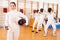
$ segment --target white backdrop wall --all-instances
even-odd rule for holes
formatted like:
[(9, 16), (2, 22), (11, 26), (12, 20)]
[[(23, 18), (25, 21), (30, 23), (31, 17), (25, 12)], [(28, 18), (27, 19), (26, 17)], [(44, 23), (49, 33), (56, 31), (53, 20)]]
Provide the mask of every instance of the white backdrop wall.
[[(55, 4), (58, 4), (58, 16), (60, 19), (60, 0), (25, 0), (28, 1), (33, 1), (34, 2), (33, 5), (33, 9), (37, 9), (36, 6), (36, 2), (39, 2), (39, 9), (42, 8), (43, 8), (43, 3), (50, 3), (54, 3), (54, 11), (56, 11), (56, 10), (55, 6), (56, 8)], [(8, 0), (0, 0), (0, 8), (1, 6), (4, 7), (8, 7)], [(18, 3), (18, 8), (24, 8), (24, 2), (23, 4), (24, 0), (18, 0), (22, 2)], [(45, 4), (44, 7), (45, 5), (44, 9), (47, 10), (47, 5)], [(10, 2), (13, 1), (17, 3), (17, 0), (10, 0)], [(27, 9), (30, 4), (28, 5), (27, 3)], [(50, 7), (52, 7), (51, 4), (50, 5)]]

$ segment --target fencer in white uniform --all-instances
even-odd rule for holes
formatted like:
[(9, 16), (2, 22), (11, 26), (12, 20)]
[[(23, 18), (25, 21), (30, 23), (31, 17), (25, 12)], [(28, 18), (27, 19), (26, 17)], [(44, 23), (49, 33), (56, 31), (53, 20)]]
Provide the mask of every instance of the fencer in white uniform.
[(11, 1), (10, 6), (12, 10), (6, 14), (5, 23), (5, 29), (7, 29), (7, 40), (18, 40), (20, 32), (20, 25), (19, 27), (18, 22), (21, 18), (21, 17), (25, 19), (26, 19), (26, 25), (28, 25), (28, 18), (23, 14), (15, 10), (16, 9), (16, 5), (15, 2), (12, 2)]
[(44, 21), (44, 17), (45, 17), (43, 14), (43, 9), (40, 9), (40, 13), (36, 13), (35, 16), (34, 25), (33, 23), (33, 28), (32, 32), (34, 32), (34, 28), (36, 24), (36, 22), (37, 24), (38, 22), (37, 27), (36, 33), (38, 33), (38, 30), (40, 30), (42, 25)]
[(33, 27), (32, 32), (34, 32), (34, 30), (35, 26), (38, 21), (37, 17), (38, 19), (38, 9), (37, 12), (33, 15), (34, 19)]
[(48, 8), (48, 15), (46, 15), (47, 20), (48, 19), (47, 23), (44, 28), (44, 36), (47, 36), (47, 33), (49, 25), (52, 25), (53, 29), (53, 36), (55, 36), (56, 31), (56, 27), (54, 18), (57, 16), (53, 13), (51, 8)]

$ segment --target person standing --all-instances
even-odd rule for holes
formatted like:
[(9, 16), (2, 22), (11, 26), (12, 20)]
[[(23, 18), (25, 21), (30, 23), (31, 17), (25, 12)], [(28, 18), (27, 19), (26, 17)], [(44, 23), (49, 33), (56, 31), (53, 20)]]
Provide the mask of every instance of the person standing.
[(40, 12), (39, 14), (37, 10), (37, 13), (35, 15), (35, 20), (33, 26), (32, 32), (34, 32), (34, 28), (36, 24), (36, 22), (37, 24), (38, 22), (37, 27), (36, 33), (38, 33), (38, 30), (41, 31), (41, 28), (44, 21), (44, 17), (45, 17), (43, 14), (43, 7), (42, 9), (41, 7)]
[(10, 2), (10, 5), (11, 11), (10, 11), (6, 14), (5, 21), (5, 28), (7, 31), (7, 40), (18, 40), (20, 32), (20, 26), (18, 25), (18, 21), (22, 18), (26, 19), (26, 23), (24, 24), (28, 25), (28, 19), (25, 15), (20, 12), (16, 11), (16, 6), (15, 2)]
[(56, 30), (55, 19), (53, 19), (57, 16), (52, 12), (52, 8), (48, 8), (48, 15), (46, 15), (47, 19), (48, 19), (47, 23), (44, 28), (44, 36), (47, 36), (47, 33), (49, 25), (52, 25), (53, 29), (53, 36), (57, 35), (56, 34)]

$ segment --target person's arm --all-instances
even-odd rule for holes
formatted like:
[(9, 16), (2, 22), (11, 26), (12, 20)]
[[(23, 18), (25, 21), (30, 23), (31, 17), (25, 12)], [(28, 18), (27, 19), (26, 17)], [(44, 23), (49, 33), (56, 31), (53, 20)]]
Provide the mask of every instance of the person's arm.
[(53, 12), (54, 19), (57, 20), (56, 14), (54, 13)]
[(29, 25), (28, 21), (28, 17), (21, 13), (19, 13), (19, 16), (25, 19), (26, 21), (26, 25)]
[(5, 20), (5, 27), (4, 27), (7, 31), (8, 29), (8, 15), (6, 13)]

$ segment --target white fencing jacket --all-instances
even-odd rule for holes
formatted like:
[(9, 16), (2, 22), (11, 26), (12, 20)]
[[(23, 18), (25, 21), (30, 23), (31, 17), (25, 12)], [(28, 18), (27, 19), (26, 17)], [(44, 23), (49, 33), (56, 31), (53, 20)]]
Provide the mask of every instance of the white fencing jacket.
[(16, 10), (12, 10), (6, 14), (5, 21), (5, 26), (8, 26), (12, 28), (18, 28), (14, 26), (18, 25), (18, 20), (22, 19), (21, 18), (21, 17), (25, 19), (26, 19), (26, 25), (28, 25), (28, 19), (25, 15), (20, 12), (17, 12)]
[(55, 22), (55, 19), (53, 18), (57, 16), (53, 13), (50, 14), (49, 12), (48, 15), (45, 16), (48, 18), (48, 22)]
[(43, 22), (45, 17), (45, 15), (43, 13), (41, 14), (36, 13), (35, 15), (35, 19), (39, 22)]

